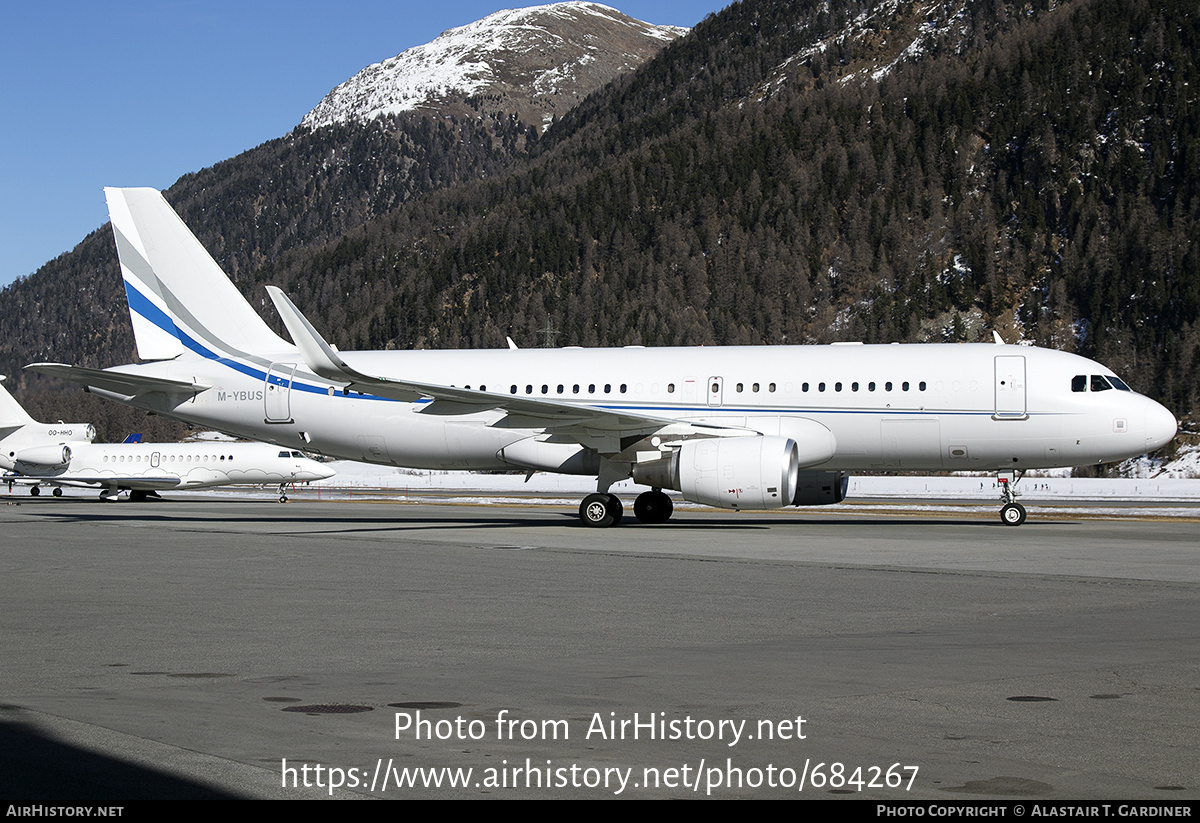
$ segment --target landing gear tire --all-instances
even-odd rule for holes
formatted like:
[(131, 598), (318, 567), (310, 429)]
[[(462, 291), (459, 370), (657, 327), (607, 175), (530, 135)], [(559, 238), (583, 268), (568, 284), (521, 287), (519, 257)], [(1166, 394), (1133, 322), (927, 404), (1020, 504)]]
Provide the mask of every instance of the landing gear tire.
[(61, 487), (55, 487), (52, 492), (53, 497), (61, 497), (63, 493)]
[(280, 495), (279, 500), (280, 503), (287, 503), (289, 499), (287, 495)]
[(618, 525), (622, 522), (623, 516), (623, 505), (620, 499), (614, 495), (610, 494), (608, 496), (612, 505), (614, 510), (612, 526)]
[(1024, 507), (1018, 503), (1009, 503), (1004, 506), (1000, 512), (1001, 519), (1004, 524), (1010, 526), (1018, 526), (1024, 523), (1027, 517), (1027, 513)]
[(40, 488), (37, 486), (32, 486), (30, 490), (30, 495), (35, 497), (40, 495)]
[(148, 498), (148, 493), (144, 490), (131, 490), (129, 494), (129, 501), (135, 503), (140, 503), (145, 502)]
[(613, 495), (605, 493), (593, 493), (584, 498), (579, 508), (579, 515), (582, 522), (589, 527), (602, 528), (617, 525), (623, 517), (623, 506), (620, 500)]
[(673, 512), (673, 504), (668, 495), (657, 489), (640, 494), (636, 499), (634, 505), (634, 514), (640, 522), (646, 524), (656, 524), (666, 522), (671, 516)]

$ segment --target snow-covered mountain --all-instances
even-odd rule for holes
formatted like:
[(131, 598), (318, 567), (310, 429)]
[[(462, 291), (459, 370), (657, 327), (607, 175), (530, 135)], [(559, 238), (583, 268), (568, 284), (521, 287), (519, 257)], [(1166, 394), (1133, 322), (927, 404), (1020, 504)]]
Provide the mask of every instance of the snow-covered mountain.
[(632, 70), (688, 30), (679, 27), (650, 25), (599, 3), (573, 1), (499, 12), (465, 26), (447, 31), (433, 41), (370, 66), (333, 90), (300, 123), (312, 129), (352, 121), (365, 122), (381, 116), (422, 109), (473, 116), (516, 114), (526, 124), (542, 126), (620, 74)]

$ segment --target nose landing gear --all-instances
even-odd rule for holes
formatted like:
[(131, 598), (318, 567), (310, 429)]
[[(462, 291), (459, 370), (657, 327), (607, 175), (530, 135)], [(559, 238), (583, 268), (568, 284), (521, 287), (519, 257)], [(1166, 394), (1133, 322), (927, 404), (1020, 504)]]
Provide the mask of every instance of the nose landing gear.
[(1024, 475), (1024, 471), (1009, 471), (1000, 473), (998, 480), (1001, 490), (1000, 499), (1004, 504), (1000, 511), (1001, 522), (1009, 526), (1019, 526), (1027, 520), (1027, 511), (1020, 503), (1016, 502), (1016, 484)]

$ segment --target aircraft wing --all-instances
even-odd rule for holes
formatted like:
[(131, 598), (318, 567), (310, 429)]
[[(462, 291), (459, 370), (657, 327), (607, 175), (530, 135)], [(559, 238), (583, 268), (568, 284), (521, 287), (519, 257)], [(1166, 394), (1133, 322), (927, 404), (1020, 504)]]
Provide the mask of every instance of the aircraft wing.
[(111, 369), (102, 370), (57, 363), (35, 363), (24, 367), (33, 371), (62, 378), (88, 387), (92, 387), (127, 396), (134, 396), (156, 392), (171, 394), (193, 394), (212, 388), (208, 385), (187, 381), (180, 381), (127, 373)]
[(176, 477), (131, 476), (91, 475), (78, 473), (59, 475), (38, 475), (7, 473), (2, 477), (4, 481), (26, 484), (31, 483), (43, 483), (68, 486), (103, 486), (137, 490), (162, 490), (175, 488), (180, 485), (180, 478)]
[(280, 289), (268, 285), (268, 292), (308, 368), (321, 377), (349, 384), (350, 388), (405, 402), (427, 398), (433, 400), (421, 412), (427, 414), (458, 415), (491, 410), (503, 410), (507, 416), (497, 425), (514, 428), (543, 428), (560, 437), (593, 447), (602, 452), (620, 452), (625, 446), (619, 441), (661, 433), (679, 437), (698, 436), (710, 437), (751, 433), (743, 429), (685, 422), (675, 418), (607, 409), (599, 406), (578, 404), (549, 399), (485, 392), (414, 381), (367, 375), (348, 365), (326, 341)]

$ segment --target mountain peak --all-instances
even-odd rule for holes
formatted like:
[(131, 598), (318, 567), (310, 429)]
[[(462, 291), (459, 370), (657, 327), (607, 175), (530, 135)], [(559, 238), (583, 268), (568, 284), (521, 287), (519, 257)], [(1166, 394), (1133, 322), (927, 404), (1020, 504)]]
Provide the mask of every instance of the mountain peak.
[(301, 122), (302, 127), (319, 128), (345, 122), (366, 122), (382, 116), (419, 110), (478, 116), (483, 105), (492, 113), (516, 114), (526, 124), (541, 126), (620, 74), (637, 67), (671, 41), (688, 32), (684, 28), (647, 24), (600, 3), (574, 1), (499, 11), (473, 23), (444, 32), (433, 41), (366, 68), (331, 91)]

